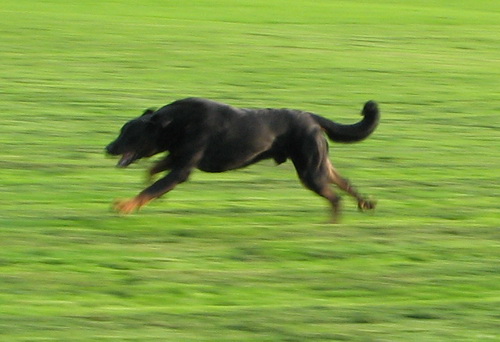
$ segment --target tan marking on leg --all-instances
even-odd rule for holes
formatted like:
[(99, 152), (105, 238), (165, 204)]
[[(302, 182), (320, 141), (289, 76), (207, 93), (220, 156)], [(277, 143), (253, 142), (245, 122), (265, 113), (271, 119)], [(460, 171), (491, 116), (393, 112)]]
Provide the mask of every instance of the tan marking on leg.
[(359, 194), (357, 190), (351, 184), (348, 180), (342, 177), (329, 160), (328, 160), (327, 164), (328, 168), (329, 178), (331, 182), (335, 184), (341, 189), (345, 191), (351, 195), (351, 196), (355, 197), (358, 202), (358, 209), (362, 211), (374, 209), (376, 205), (376, 202), (365, 198)]
[(113, 206), (114, 210), (121, 214), (128, 214), (134, 211), (138, 210), (152, 200), (153, 199), (149, 197), (144, 195), (139, 195), (131, 199), (121, 200), (115, 200)]

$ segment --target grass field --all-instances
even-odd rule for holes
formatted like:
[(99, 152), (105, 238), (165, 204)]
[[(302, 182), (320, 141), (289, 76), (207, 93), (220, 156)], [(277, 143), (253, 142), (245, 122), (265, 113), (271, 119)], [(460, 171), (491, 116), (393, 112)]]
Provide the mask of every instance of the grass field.
[[(500, 341), (500, 157), (500, 86), (500, 1), (403, 1), (200, 0), (186, 1), (59, 1), (3, 0), (0, 9), (0, 59), (2, 63), (0, 90), (0, 341)], [(286, 107), (309, 110), (344, 123), (357, 122), (363, 102), (377, 99), (382, 109), (382, 122), (371, 138), (357, 145), (332, 145), (331, 156), (337, 168), (365, 193), (378, 199), (378, 210), (372, 214), (357, 213), (355, 202), (345, 196), (342, 224), (328, 225), (328, 204), (300, 185), (290, 162), (278, 167), (267, 161), (247, 169), (221, 174), (194, 173), (191, 180), (136, 214), (122, 218), (109, 210), (112, 199), (131, 197), (143, 188), (147, 160), (123, 170), (115, 168), (116, 160), (104, 157), (103, 149), (116, 135), (121, 125), (144, 109), (189, 96), (206, 97), (244, 107)]]

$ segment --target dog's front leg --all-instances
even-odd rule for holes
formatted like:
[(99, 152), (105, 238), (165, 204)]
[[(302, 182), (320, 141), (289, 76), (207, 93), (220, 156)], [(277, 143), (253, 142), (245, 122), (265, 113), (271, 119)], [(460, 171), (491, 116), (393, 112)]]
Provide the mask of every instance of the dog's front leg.
[(182, 168), (174, 169), (164, 177), (160, 179), (137, 195), (136, 197), (126, 200), (118, 200), (114, 202), (114, 208), (118, 213), (127, 214), (139, 209), (154, 199), (159, 197), (171, 190), (177, 185), (187, 180), (193, 168), (188, 167)]
[(173, 165), (173, 161), (171, 156), (169, 155), (155, 163), (148, 171), (147, 173), (146, 180), (147, 182), (151, 182), (154, 178), (155, 175), (161, 172), (171, 169)]

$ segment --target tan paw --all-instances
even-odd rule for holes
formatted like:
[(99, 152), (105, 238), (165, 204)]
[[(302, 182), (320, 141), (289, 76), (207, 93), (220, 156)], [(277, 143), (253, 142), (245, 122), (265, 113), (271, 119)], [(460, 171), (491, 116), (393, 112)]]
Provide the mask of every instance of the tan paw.
[(365, 200), (360, 200), (358, 203), (358, 208), (360, 211), (371, 210), (375, 209), (377, 203), (376, 201), (368, 200), (363, 199)]
[(136, 197), (134, 197), (134, 198), (126, 200), (122, 200), (118, 199), (114, 201), (113, 205), (113, 209), (117, 212), (121, 214), (129, 214), (139, 209), (145, 203), (140, 203), (143, 201), (141, 201)]

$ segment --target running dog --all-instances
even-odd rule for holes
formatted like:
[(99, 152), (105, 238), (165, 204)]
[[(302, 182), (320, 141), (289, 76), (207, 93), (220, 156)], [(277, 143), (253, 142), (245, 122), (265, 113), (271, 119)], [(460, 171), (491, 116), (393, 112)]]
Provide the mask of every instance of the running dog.
[(333, 142), (348, 143), (360, 141), (368, 137), (377, 127), (380, 116), (378, 106), (374, 101), (367, 101), (361, 113), (363, 117), (359, 122), (349, 125), (339, 124), (320, 116), (307, 112), (288, 109), (244, 109), (201, 98), (188, 98), (173, 102), (157, 110), (146, 110), (143, 115), (128, 122), (123, 126), (117, 139), (106, 147), (107, 154), (120, 157), (117, 167), (126, 167), (137, 160), (164, 152), (169, 152), (148, 171), (150, 176), (169, 170), (166, 175), (152, 184), (132, 199), (116, 201), (114, 205), (115, 210), (124, 214), (132, 212), (173, 189), (177, 185), (186, 181), (194, 169), (216, 173), (245, 167), (265, 159), (273, 159), (278, 165), (290, 159), (294, 165), (301, 182), (308, 188), (329, 201), (332, 208), (333, 222), (337, 222), (340, 214), (340, 198), (330, 187), (331, 182), (357, 199), (359, 210), (374, 209), (376, 203), (361, 196), (347, 179), (343, 178), (333, 166), (328, 157), (328, 144), (324, 132)]

